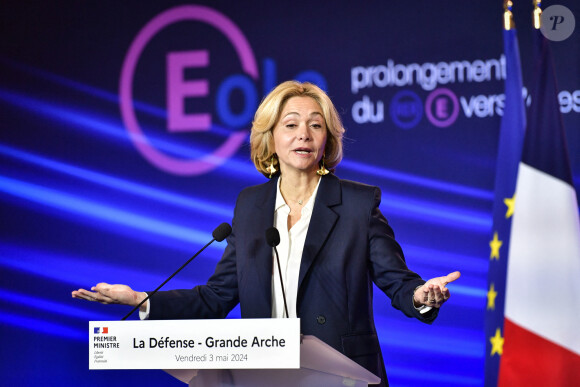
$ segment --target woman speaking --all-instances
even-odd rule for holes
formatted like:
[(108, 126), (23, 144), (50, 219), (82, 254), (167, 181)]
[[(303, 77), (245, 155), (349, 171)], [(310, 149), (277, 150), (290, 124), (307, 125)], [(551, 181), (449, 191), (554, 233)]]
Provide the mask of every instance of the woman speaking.
[[(313, 84), (288, 81), (279, 85), (262, 101), (255, 114), (250, 139), (252, 159), (258, 171), (270, 179), (266, 183), (244, 189), (239, 195), (235, 207), (231, 233), (222, 257), (208, 282), (192, 289), (157, 292), (140, 307), (141, 318), (156, 319), (183, 319), (224, 318), (239, 302), (242, 318), (286, 317), (300, 317), (301, 333), (317, 337), (381, 378), (381, 386), (388, 385), (380, 347), (373, 319), (373, 283), (389, 297), (392, 305), (408, 316), (430, 324), (435, 319), (441, 306), (450, 296), (447, 284), (459, 278), (459, 272), (425, 281), (407, 267), (403, 253), (387, 221), (379, 209), (381, 195), (380, 188), (337, 178), (333, 172), (342, 159), (342, 141), (344, 129), (335, 107), (325, 92)], [(89, 290), (81, 289), (72, 292), (72, 297), (104, 303), (117, 303), (135, 306), (147, 297), (146, 293), (133, 291), (129, 286), (100, 283)], [(264, 233), (273, 227), (279, 231), (279, 267), (273, 248), (266, 243)]]

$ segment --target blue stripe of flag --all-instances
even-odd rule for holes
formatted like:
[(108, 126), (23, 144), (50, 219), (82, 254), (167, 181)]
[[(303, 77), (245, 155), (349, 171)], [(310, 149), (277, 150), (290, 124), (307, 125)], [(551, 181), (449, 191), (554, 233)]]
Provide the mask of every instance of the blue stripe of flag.
[[(563, 122), (558, 101), (556, 79), (553, 60), (548, 40), (542, 35), (540, 30), (535, 30), (534, 42), (535, 56), (534, 83), (531, 90), (532, 100), (529, 113), (527, 130), (529, 134), (526, 138), (521, 161), (530, 166), (553, 176), (573, 186), (572, 176)], [(554, 153), (563, 156), (554, 158)]]

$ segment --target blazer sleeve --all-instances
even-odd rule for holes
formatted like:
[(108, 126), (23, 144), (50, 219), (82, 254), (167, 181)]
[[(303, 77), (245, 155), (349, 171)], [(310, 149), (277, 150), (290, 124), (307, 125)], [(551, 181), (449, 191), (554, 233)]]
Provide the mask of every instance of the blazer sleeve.
[[(181, 289), (158, 292), (150, 298), (151, 306), (149, 319), (216, 319), (225, 318), (228, 314), (239, 302), (236, 260), (236, 247), (234, 230), (226, 240), (227, 244), (224, 253), (219, 261), (213, 274), (205, 285), (199, 285), (192, 289)], [(234, 225), (236, 210), (234, 210)]]
[(407, 316), (417, 318), (423, 322), (430, 323), (435, 319), (438, 313), (438, 309), (434, 308), (429, 312), (422, 314), (414, 307), (413, 302), (414, 290), (426, 282), (419, 275), (408, 268), (405, 259), (402, 249), (394, 237), (394, 233), (379, 208), (381, 200), (381, 192), (378, 187), (374, 187), (374, 196), (369, 211), (368, 232), (369, 244), (370, 270), (373, 281), (391, 300), (392, 306), (400, 310)]

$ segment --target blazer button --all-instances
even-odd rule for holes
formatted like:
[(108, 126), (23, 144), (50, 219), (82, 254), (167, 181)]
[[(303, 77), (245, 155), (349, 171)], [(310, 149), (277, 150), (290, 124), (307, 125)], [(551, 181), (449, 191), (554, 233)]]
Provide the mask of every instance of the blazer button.
[(321, 315), (320, 314), (317, 318), (318, 325), (319, 324), (325, 324), (326, 320), (325, 316)]

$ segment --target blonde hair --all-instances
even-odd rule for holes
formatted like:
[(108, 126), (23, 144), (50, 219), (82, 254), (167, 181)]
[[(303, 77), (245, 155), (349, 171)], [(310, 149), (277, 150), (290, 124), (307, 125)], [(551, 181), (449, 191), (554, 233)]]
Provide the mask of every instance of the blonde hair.
[(256, 111), (252, 125), (250, 138), (251, 158), (257, 170), (269, 178), (270, 173), (266, 169), (273, 163), (279, 173), (278, 161), (274, 154), (273, 130), (287, 101), (292, 97), (301, 96), (307, 96), (313, 98), (321, 107), (327, 130), (327, 139), (324, 154), (324, 163), (326, 168), (333, 172), (342, 159), (343, 153), (342, 137), (345, 130), (335, 107), (325, 92), (317, 86), (308, 82), (286, 81), (274, 88), (263, 100)]

